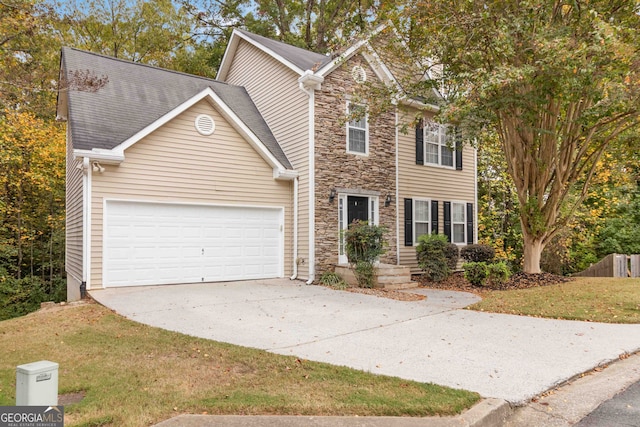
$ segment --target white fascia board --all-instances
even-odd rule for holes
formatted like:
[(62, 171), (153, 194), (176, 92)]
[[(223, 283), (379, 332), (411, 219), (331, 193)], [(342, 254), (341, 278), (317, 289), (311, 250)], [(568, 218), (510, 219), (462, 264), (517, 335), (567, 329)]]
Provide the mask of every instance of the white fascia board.
[(92, 161), (99, 161), (105, 164), (120, 164), (125, 158), (124, 153), (117, 150), (113, 150), (95, 149), (90, 150), (73, 149), (73, 156), (74, 160), (80, 158), (86, 158)]
[(363, 56), (369, 64), (376, 74), (379, 79), (384, 82), (390, 82), (396, 89), (400, 93), (402, 89), (400, 85), (394, 76), (386, 65), (372, 47), (367, 42), (367, 50), (363, 52)]
[(404, 105), (416, 108), (422, 110), (429, 111), (435, 113), (439, 112), (440, 108), (436, 105), (424, 103), (416, 100), (402, 97), (399, 102)]
[[(258, 49), (264, 52), (278, 61), (302, 77), (304, 71), (280, 55), (251, 38), (234, 29), (229, 45), (221, 63), (219, 74), (216, 78), (220, 80), (224, 80), (233, 61), (232, 61), (239, 42), (238, 37), (249, 43)], [(229, 54), (229, 59), (227, 58)]]
[(361, 40), (349, 48), (343, 53), (327, 64), (315, 73), (323, 77), (324, 77), (330, 73), (356, 53), (362, 47), (369, 44), (369, 39), (375, 36), (388, 26), (384, 24), (379, 26), (373, 31), (365, 39)]
[(216, 75), (216, 80), (225, 81), (226, 78), (232, 63), (235, 56), (236, 50), (239, 43), (239, 33), (234, 29), (231, 36), (222, 59), (219, 69)]

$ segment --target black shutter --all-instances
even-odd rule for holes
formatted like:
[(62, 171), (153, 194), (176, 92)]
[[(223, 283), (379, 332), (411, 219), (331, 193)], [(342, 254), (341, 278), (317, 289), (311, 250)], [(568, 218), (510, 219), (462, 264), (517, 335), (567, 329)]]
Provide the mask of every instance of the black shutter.
[(405, 246), (413, 246), (413, 231), (412, 208), (412, 199), (404, 199), (404, 235), (405, 233), (404, 242)]
[(450, 243), (452, 241), (451, 230), (451, 202), (445, 202), (447, 201), (443, 202), (444, 212), (444, 233)]
[(431, 201), (431, 233), (434, 234), (438, 234), (439, 223), (438, 220), (439, 215), (438, 208), (438, 201)]
[(455, 128), (454, 132), (455, 142), (455, 152), (456, 166), (456, 170), (462, 170), (463, 168), (462, 151), (463, 147), (462, 140), (462, 136), (458, 128)]
[(473, 203), (467, 203), (466, 207), (467, 225), (467, 244), (474, 244), (474, 207)]
[(416, 125), (415, 133), (416, 153), (416, 164), (424, 165), (424, 136), (423, 123), (422, 118)]

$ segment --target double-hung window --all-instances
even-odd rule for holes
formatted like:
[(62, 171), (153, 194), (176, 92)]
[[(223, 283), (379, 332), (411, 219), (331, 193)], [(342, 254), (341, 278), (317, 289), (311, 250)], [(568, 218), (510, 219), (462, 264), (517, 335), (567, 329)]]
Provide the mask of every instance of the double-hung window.
[(414, 232), (415, 234), (413, 242), (418, 242), (418, 238), (422, 235), (429, 234), (431, 229), (430, 224), (431, 220), (430, 205), (430, 201), (426, 200), (414, 199), (413, 204), (414, 210), (413, 214), (414, 226)]
[(347, 152), (358, 154), (368, 154), (368, 129), (366, 107), (362, 105), (351, 103), (347, 103), (347, 112), (350, 119), (347, 123)]
[(420, 164), (441, 166), (449, 168), (462, 169), (462, 155), (460, 143), (456, 138), (455, 128), (433, 122), (426, 122), (420, 121), (416, 129), (416, 163)]
[(466, 234), (467, 221), (466, 216), (466, 204), (462, 203), (452, 202), (451, 207), (451, 222), (452, 232), (451, 237), (453, 243), (462, 244), (467, 243)]

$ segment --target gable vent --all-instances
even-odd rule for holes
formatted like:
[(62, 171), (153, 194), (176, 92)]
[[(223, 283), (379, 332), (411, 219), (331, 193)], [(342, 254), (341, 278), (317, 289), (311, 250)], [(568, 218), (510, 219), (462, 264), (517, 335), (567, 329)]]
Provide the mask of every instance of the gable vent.
[(367, 76), (366, 72), (362, 66), (357, 65), (352, 68), (352, 69), (351, 73), (352, 77), (357, 83), (361, 84), (365, 82), (366, 82)]
[(215, 129), (215, 121), (211, 116), (202, 114), (196, 117), (195, 122), (195, 128), (201, 135), (208, 136), (214, 133)]

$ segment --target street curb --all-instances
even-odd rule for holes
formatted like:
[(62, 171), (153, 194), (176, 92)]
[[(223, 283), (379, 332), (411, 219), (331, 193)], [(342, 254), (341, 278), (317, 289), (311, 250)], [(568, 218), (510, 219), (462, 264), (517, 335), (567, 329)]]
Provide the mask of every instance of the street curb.
[(488, 398), (481, 401), (470, 409), (462, 414), (458, 417), (463, 421), (463, 426), (474, 427), (493, 427), (501, 425), (512, 413), (512, 407), (507, 401), (500, 399)]
[(154, 427), (259, 427), (401, 427), (417, 427), (421, 426), (440, 427), (493, 427), (501, 425), (512, 412), (511, 406), (505, 400), (488, 398), (482, 400), (471, 408), (458, 416), (448, 417), (386, 417), (332, 416), (276, 416), (270, 415), (262, 416), (222, 415), (193, 415), (183, 414), (157, 424)]

